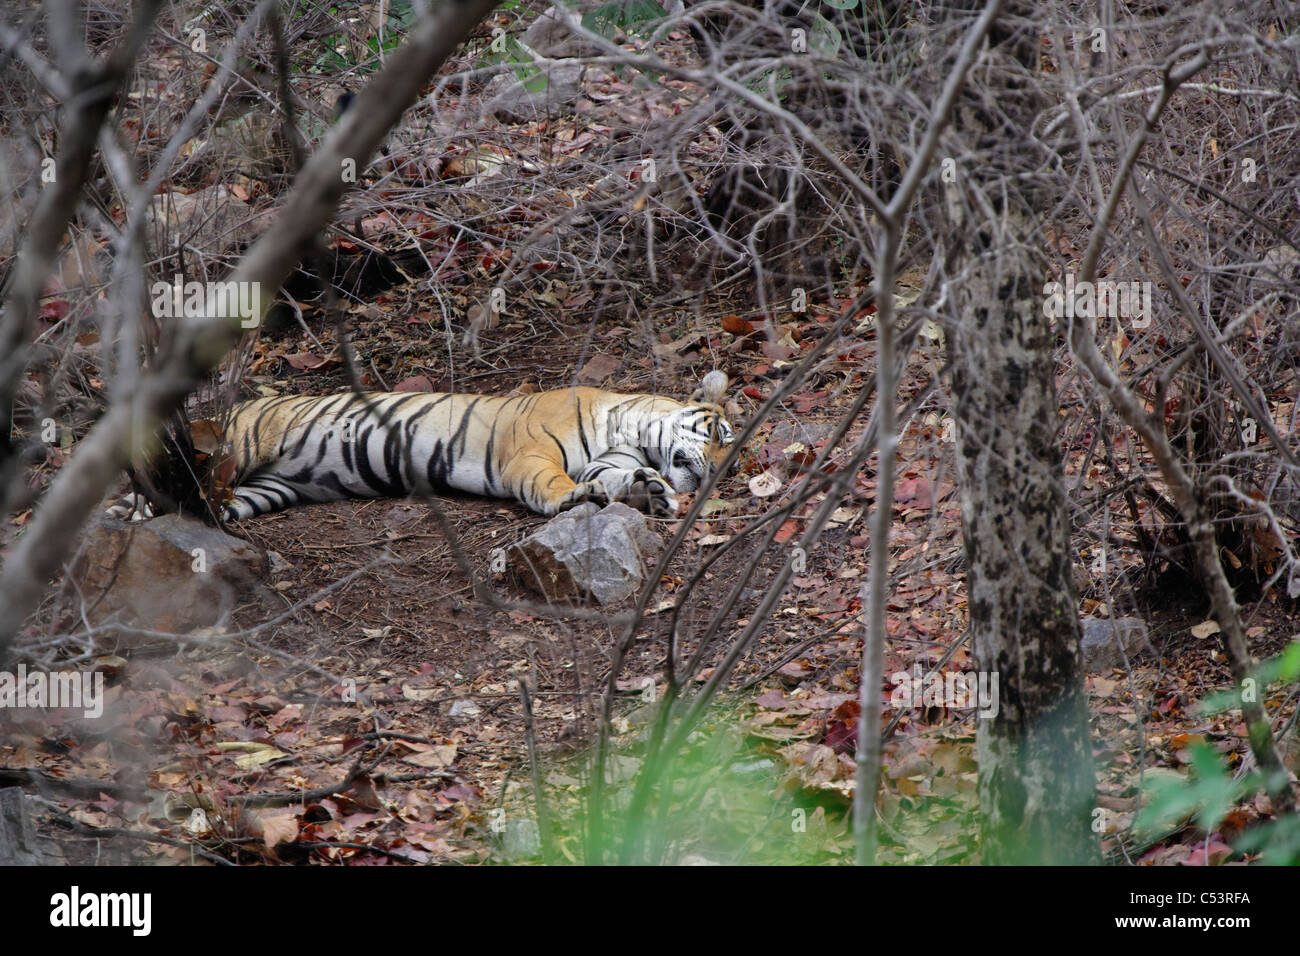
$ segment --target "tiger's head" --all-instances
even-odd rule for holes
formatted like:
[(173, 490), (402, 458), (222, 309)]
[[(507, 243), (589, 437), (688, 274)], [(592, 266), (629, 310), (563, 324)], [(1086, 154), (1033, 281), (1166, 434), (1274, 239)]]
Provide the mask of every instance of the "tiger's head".
[(712, 473), (721, 462), (734, 438), (734, 433), (720, 405), (728, 382), (726, 374), (720, 371), (712, 371), (705, 376), (699, 389), (692, 395), (691, 402), (659, 421), (658, 434), (644, 451), (675, 490), (681, 492), (695, 491)]

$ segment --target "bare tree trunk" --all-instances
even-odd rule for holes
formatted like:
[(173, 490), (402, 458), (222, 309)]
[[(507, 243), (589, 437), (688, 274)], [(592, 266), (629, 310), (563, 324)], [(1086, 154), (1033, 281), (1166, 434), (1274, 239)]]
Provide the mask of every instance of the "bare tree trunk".
[(948, 247), (946, 251), (953, 330), (949, 337), (971, 631), (978, 669), (997, 677), (997, 713), (977, 720), (977, 745), (985, 863), (1090, 863), (1098, 860), (1098, 845), (1091, 828), (1095, 789), (1079, 648), (1080, 631), (1071, 576), (1068, 518), (1057, 437), (1058, 406), (1054, 386), (1053, 329), (1042, 308), (1043, 274), (1035, 192), (1013, 176), (1025, 167), (1025, 134), (1036, 109), (1033, 36), (1004, 37), (996, 49), (998, 67), (987, 72), (987, 96), (959, 105), (956, 124), (976, 159), (964, 162), (946, 191)]

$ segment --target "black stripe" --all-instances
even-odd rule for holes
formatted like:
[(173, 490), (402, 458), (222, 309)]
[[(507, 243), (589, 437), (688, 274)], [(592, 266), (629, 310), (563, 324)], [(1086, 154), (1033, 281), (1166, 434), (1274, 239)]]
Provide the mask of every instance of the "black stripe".
[(554, 441), (561, 455), (562, 461), (562, 467), (567, 475), (569, 472), (569, 464), (566, 451), (563, 442), (543, 424), (542, 431)]
[(393, 482), (390, 476), (382, 477), (376, 473), (370, 463), (369, 442), (376, 429), (374, 425), (359, 429), (356, 438), (359, 445), (356, 457), (356, 475), (379, 497), (402, 497), (404, 493), (400, 485)]
[(588, 441), (583, 419), (583, 411), (580, 397), (576, 402), (578, 434), (584, 455), (584, 461), (591, 461), (593, 457)]

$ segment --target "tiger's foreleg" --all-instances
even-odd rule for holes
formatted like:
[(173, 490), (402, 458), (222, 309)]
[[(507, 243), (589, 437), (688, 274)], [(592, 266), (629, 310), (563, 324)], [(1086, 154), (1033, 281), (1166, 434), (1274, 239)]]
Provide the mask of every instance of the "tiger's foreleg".
[(605, 452), (589, 463), (579, 475), (579, 485), (598, 483), (604, 489), (607, 500), (624, 502), (632, 507), (656, 517), (670, 517), (676, 514), (678, 507), (676, 492), (666, 479), (649, 462), (639, 450), (628, 446), (622, 446)]
[(550, 516), (573, 507), (584, 501), (594, 501), (603, 506), (609, 499), (600, 483), (576, 483), (564, 470), (560, 463), (539, 454), (525, 454), (512, 459), (502, 471), (501, 487), (510, 496), (538, 512)]

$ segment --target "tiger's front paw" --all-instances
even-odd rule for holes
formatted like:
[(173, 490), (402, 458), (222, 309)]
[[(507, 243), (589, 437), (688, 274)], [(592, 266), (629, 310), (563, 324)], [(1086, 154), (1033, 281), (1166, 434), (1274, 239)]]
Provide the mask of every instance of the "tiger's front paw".
[(566, 511), (584, 502), (593, 502), (602, 508), (609, 503), (610, 497), (604, 485), (597, 478), (590, 481), (579, 483), (561, 499), (557, 512)]
[(106, 508), (104, 512), (105, 516), (123, 521), (141, 521), (156, 517), (151, 503), (143, 496), (135, 493), (129, 493)]
[(635, 471), (625, 502), (635, 508), (654, 517), (672, 517), (677, 513), (678, 507), (676, 492), (663, 476), (653, 469), (642, 468)]

